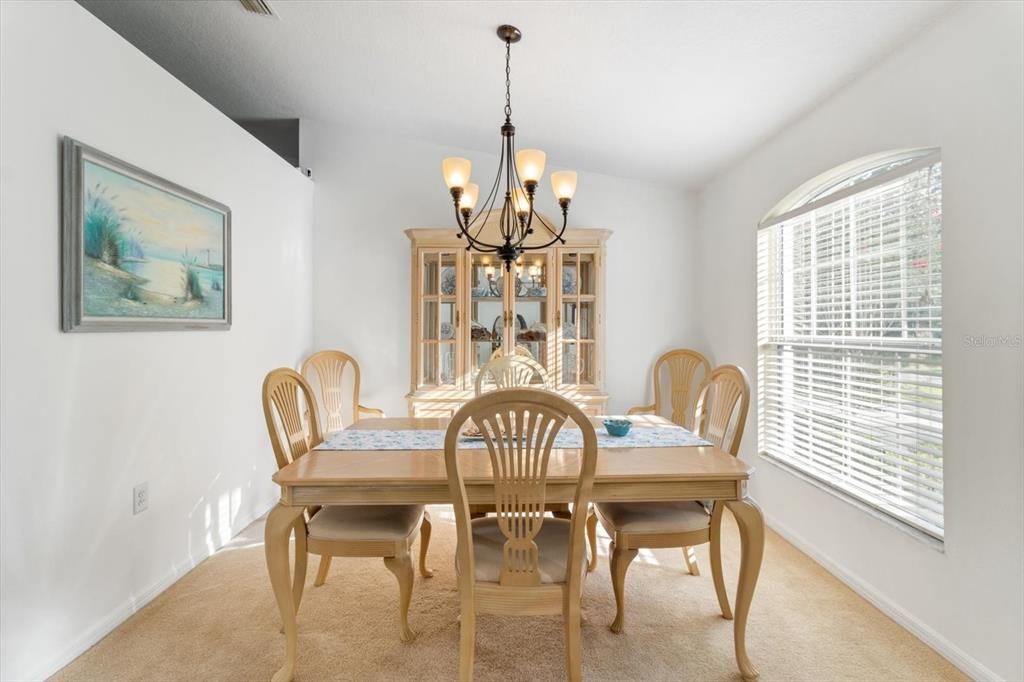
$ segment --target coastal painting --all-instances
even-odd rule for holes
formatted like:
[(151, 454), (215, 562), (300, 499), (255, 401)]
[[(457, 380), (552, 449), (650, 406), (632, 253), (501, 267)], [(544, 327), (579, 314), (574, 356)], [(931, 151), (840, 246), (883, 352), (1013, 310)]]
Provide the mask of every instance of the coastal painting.
[(225, 206), (66, 137), (64, 145), (64, 279), (63, 328), (67, 331), (121, 331), (167, 329), (224, 329), (230, 325), (230, 210)]

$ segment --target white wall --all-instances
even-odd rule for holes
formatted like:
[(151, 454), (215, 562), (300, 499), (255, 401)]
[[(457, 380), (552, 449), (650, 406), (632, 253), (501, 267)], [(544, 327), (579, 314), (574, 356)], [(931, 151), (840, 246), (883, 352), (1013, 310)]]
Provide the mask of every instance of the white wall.
[[(410, 243), (402, 230), (411, 227), (450, 227), (455, 233), (454, 212), (440, 172), (442, 158), (461, 155), (473, 160), (473, 178), (483, 187), (497, 170), (496, 156), (373, 134), (346, 132), (323, 122), (303, 121), (304, 162), (312, 168), (316, 191), (314, 335), (317, 348), (341, 348), (358, 357), (363, 373), (362, 403), (383, 408), (390, 415), (406, 415), (409, 385)], [(606, 389), (610, 396), (609, 411), (620, 411), (650, 399), (650, 372), (654, 359), (665, 349), (691, 343), (696, 323), (692, 313), (694, 260), (692, 199), (683, 191), (579, 170), (579, 186), (570, 211), (570, 225), (614, 230), (608, 244), (606, 325), (607, 335)], [(545, 176), (540, 210), (550, 215), (560, 214)], [(546, 173), (566, 167), (550, 149)], [(501, 143), (496, 124), (495, 145)]]
[[(52, 673), (266, 509), (276, 497), (270, 476), (274, 467), (258, 396), (262, 378), (270, 367), (295, 364), (311, 347), (312, 183), (79, 6), (69, 2), (0, 2), (0, 193), (0, 373), (0, 510), (0, 605), (0, 680), (38, 678)], [(228, 332), (64, 334), (59, 331), (60, 136), (66, 134), (231, 206), (233, 213), (233, 328)], [(149, 510), (133, 518), (130, 501), (133, 484), (149, 481)]]
[(701, 279), (717, 284), (703, 289), (699, 316), (705, 338), (702, 345), (718, 361), (738, 362), (753, 371), (756, 367), (755, 230), (761, 216), (788, 192), (815, 175), (850, 159), (893, 148), (941, 146), (944, 184), (944, 360), (945, 552), (936, 549), (756, 457), (756, 418), (752, 417), (742, 456), (758, 466), (752, 490), (773, 525), (976, 678), (1024, 679), (1022, 605), (1024, 600), (1022, 458), (1024, 408), (1021, 347), (970, 348), (962, 341), (966, 335), (1018, 335), (1022, 333), (1024, 137), (1023, 4), (978, 2), (957, 10), (709, 184), (698, 197)]

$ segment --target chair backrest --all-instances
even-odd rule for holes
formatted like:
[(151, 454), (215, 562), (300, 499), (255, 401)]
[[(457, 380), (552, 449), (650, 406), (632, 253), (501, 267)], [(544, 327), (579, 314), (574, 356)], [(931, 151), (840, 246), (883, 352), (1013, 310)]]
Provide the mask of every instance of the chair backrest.
[(531, 358), (518, 355), (500, 357), (493, 359), (481, 368), (477, 375), (475, 383), (475, 395), (479, 396), (484, 392), (485, 384), (491, 383), (499, 390), (522, 387), (550, 388), (549, 377), (544, 367)]
[[(264, 380), (262, 392), (262, 403), (269, 435), (279, 469), (306, 454), (322, 442), (322, 438), (312, 389), (300, 374), (289, 368), (281, 368), (270, 371)], [(302, 418), (308, 408), (308, 419)]]
[(722, 365), (713, 369), (701, 387), (697, 399), (695, 413), (695, 432), (703, 438), (735, 456), (739, 450), (749, 407), (750, 395), (750, 388), (747, 376), (743, 369), (734, 365)]
[[(517, 344), (514, 349), (514, 355), (535, 359), (532, 352), (525, 345)], [(504, 348), (500, 347), (495, 349), (490, 358), (492, 360), (505, 356)]]
[(665, 405), (662, 393), (662, 369), (667, 367), (669, 383), (669, 404), (671, 408), (671, 421), (688, 429), (693, 429), (693, 419), (694, 393), (710, 373), (711, 367), (707, 359), (699, 352), (687, 349), (674, 349), (660, 356), (655, 363), (653, 372), (655, 403), (655, 411), (662, 415)]
[[(582, 430), (583, 444), (574, 501), (576, 510), (587, 510), (593, 484), (597, 453), (597, 438), (594, 428), (581, 409), (560, 395), (537, 389), (520, 388), (493, 392), (467, 402), (454, 416), (446, 432), (445, 453), (447, 476), (453, 500), (458, 538), (457, 559), (463, 588), (472, 583), (475, 570), (469, 509), (464, 481), (458, 458), (458, 438), (465, 423), (470, 420), (482, 431), (487, 446), (493, 477), (498, 526), (506, 539), (499, 581), (500, 586), (537, 586), (541, 584), (538, 547), (534, 541), (544, 522), (546, 482), (554, 439), (567, 420), (571, 419)], [(566, 580), (570, 592), (579, 595), (584, 547), (585, 512), (572, 516)]]
[[(358, 420), (358, 411), (360, 388), (360, 368), (355, 359), (346, 353), (335, 350), (324, 350), (313, 354), (302, 364), (301, 373), (317, 394), (319, 399), (316, 404), (319, 411), (320, 423), (325, 433), (331, 433), (341, 430)], [(350, 395), (345, 389), (345, 376), (350, 370), (352, 374)]]

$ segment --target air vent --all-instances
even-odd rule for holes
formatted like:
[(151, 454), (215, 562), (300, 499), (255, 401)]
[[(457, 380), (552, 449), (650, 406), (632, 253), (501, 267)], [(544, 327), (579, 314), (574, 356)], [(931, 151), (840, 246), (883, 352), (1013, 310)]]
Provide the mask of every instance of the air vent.
[(268, 0), (239, 0), (240, 3), (246, 11), (256, 14), (266, 16), (276, 16)]

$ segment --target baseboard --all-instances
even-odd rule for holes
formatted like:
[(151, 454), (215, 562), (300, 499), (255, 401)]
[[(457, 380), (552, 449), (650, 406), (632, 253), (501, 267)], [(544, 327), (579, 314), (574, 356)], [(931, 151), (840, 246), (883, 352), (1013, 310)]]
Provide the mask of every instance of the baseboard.
[(813, 545), (768, 514), (765, 515), (766, 524), (779, 535), (897, 623), (909, 631), (975, 681), (1003, 682), (999, 676), (923, 622), (883, 595), (870, 585), (815, 548)]
[[(177, 564), (163, 576), (139, 593), (129, 598), (116, 607), (92, 627), (70, 642), (59, 652), (38, 666), (36, 674), (29, 675), (28, 680), (44, 680), (59, 671), (102, 639), (131, 616), (142, 608), (222, 547), (218, 544), (213, 550), (189, 558)], [(255, 505), (257, 512), (239, 521), (237, 527), (240, 531), (269, 511), (277, 501), (276, 498)]]

